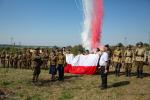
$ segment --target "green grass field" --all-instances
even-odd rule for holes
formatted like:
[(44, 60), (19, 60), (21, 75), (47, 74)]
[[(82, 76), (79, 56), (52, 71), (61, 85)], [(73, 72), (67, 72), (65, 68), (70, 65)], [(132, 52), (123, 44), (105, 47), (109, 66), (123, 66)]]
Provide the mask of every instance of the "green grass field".
[(0, 92), (4, 91), (6, 95), (0, 95), (0, 99), (9, 100), (150, 100), (150, 67), (145, 65), (144, 70), (145, 74), (143, 79), (137, 79), (134, 75), (130, 78), (126, 78), (123, 74), (118, 78), (111, 74), (108, 77), (108, 82), (109, 88), (106, 90), (102, 90), (98, 87), (100, 83), (100, 76), (98, 75), (90, 75), (92, 76), (84, 75), (83, 76), (77, 75), (65, 74), (65, 78), (64, 82), (60, 82), (58, 81), (52, 82), (50, 81), (50, 77), (47, 70), (42, 70), (41, 74), (39, 78), (40, 82), (36, 84), (33, 84), (31, 80), (32, 80), (32, 72), (31, 70), (21, 69), (8, 69), (0, 68)]

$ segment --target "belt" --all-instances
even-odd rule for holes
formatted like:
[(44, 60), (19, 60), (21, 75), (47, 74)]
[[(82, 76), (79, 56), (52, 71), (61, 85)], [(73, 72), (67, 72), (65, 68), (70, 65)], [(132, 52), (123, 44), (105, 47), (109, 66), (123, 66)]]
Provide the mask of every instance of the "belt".
[(143, 57), (145, 56), (137, 55), (139, 57)]
[(133, 57), (131, 56), (125, 56), (128, 57)]

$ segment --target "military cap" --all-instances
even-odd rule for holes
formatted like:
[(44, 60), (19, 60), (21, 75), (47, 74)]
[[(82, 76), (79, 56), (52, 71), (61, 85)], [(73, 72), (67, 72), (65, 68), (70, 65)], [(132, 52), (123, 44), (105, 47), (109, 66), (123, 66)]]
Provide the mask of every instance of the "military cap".
[(121, 47), (121, 45), (119, 44), (117, 44), (116, 47)]
[(40, 50), (40, 48), (36, 48), (35, 50)]
[(131, 48), (131, 45), (128, 45), (127, 48)]
[(105, 47), (109, 48), (109, 44), (106, 44)]
[(138, 45), (143, 45), (142, 41), (141, 43), (140, 41)]

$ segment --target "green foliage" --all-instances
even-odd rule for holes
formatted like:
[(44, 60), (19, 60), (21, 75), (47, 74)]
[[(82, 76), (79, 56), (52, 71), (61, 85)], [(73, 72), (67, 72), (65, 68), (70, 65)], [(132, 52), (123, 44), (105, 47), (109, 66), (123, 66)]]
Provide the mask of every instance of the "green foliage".
[(81, 46), (83, 45), (74, 45), (76, 46), (72, 47), (71, 52), (72, 50), (72, 53), (76, 55), (80, 52), (84, 52), (86, 50)]

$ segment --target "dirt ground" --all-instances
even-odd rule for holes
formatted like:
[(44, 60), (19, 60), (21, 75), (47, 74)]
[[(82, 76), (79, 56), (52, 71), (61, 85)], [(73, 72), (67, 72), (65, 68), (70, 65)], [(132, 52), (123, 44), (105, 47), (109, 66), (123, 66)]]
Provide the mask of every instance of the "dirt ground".
[(106, 90), (102, 90), (98, 87), (101, 81), (100, 80), (100, 76), (98, 75), (77, 75), (65, 74), (65, 80), (62, 82), (57, 81), (53, 82), (50, 81), (50, 75), (48, 74), (48, 70), (42, 70), (40, 77), (39, 82), (35, 84), (32, 83), (32, 70), (20, 69), (8, 69), (0, 68), (0, 100), (150, 100), (150, 66), (144, 66), (144, 78), (142, 79), (137, 79), (135, 75), (135, 68), (133, 68), (132, 75), (133, 76), (129, 78), (124, 76), (123, 70), (125, 69), (122, 69), (122, 75), (119, 77), (115, 77), (113, 73), (114, 68), (111, 68), (110, 74), (108, 77), (108, 89)]

